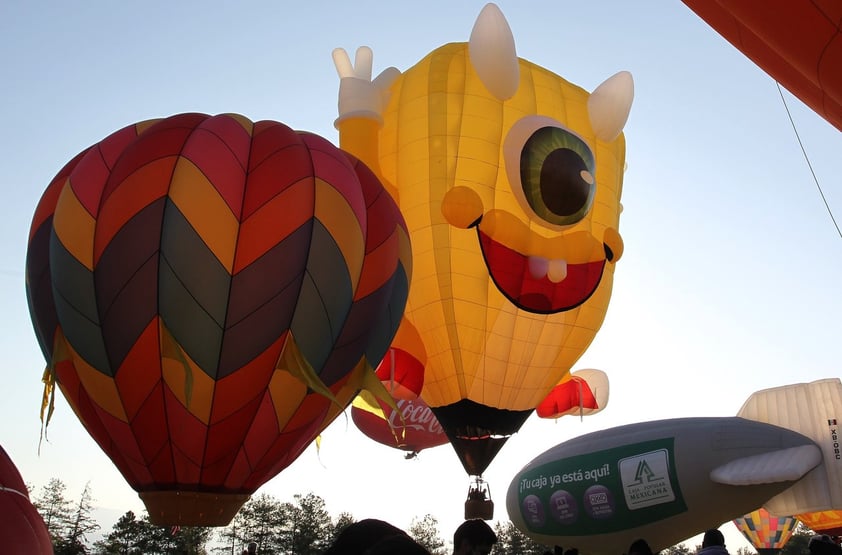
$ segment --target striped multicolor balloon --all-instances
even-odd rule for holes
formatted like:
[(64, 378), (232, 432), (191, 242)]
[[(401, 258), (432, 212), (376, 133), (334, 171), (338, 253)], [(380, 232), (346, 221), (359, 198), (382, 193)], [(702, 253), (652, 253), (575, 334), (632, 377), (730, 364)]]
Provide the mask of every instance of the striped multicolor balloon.
[(799, 520), (791, 516), (778, 517), (770, 514), (766, 509), (760, 508), (733, 521), (736, 527), (760, 554), (771, 554), (779, 552), (789, 540)]
[(324, 139), (271, 121), (252, 122), (240, 115), (183, 114), (128, 126), (74, 157), (49, 185), (35, 213), (30, 234), (26, 268), (27, 292), (35, 331), (48, 365), (47, 380), (54, 379), (83, 424), (144, 500), (154, 521), (169, 524), (226, 524), (251, 493), (295, 460), (310, 442), (351, 401), (388, 348), (403, 313), (411, 270), (411, 253), (403, 219), (394, 202), (368, 168)]

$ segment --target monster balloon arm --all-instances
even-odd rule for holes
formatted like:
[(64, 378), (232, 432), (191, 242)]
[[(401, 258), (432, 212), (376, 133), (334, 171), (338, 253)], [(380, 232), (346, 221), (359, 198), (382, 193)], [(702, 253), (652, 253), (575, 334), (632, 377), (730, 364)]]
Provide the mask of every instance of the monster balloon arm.
[(340, 81), (338, 104), (339, 117), (335, 120), (335, 126), (339, 131), (341, 148), (360, 159), (378, 176), (392, 196), (397, 200), (396, 189), (384, 179), (379, 164), (378, 134), (383, 122), (383, 112), (389, 97), (389, 89), (401, 72), (395, 68), (390, 66), (372, 80), (372, 63), (373, 55), (370, 48), (363, 46), (357, 50), (353, 65), (345, 49), (338, 48), (333, 51), (333, 59)]

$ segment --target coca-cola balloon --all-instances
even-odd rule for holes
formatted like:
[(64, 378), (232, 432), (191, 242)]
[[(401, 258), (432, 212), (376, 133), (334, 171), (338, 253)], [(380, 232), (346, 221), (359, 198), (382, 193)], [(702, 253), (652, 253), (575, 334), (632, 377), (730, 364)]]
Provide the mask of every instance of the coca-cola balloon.
[(351, 412), (354, 423), (366, 436), (384, 445), (412, 453), (448, 443), (448, 438), (432, 411), (420, 397), (410, 400), (400, 399), (395, 401), (397, 411), (382, 401), (375, 400), (369, 395), (361, 395), (355, 399)]

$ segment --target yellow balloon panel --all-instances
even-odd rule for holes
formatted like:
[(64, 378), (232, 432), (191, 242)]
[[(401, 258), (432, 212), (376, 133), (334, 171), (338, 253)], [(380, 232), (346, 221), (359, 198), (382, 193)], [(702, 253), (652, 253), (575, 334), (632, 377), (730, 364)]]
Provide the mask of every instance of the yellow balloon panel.
[[(395, 80), (377, 139), (378, 160), (383, 179), (393, 186), (412, 241), (414, 274), (404, 318), (422, 337), (427, 355), (423, 399), (433, 408), (467, 399), (486, 406), (517, 411), (533, 409), (563, 377), (590, 344), (605, 318), (613, 282), (614, 265), (623, 250), (618, 230), (625, 144), (622, 134), (608, 143), (596, 138), (589, 121), (587, 91), (528, 61), (519, 60), (520, 81), (514, 96), (502, 101), (489, 92), (471, 63), (467, 43), (454, 43), (438, 48)], [(353, 121), (338, 124), (343, 147), (354, 152), (372, 152), (370, 145), (352, 144), (366, 134), (353, 132)]]

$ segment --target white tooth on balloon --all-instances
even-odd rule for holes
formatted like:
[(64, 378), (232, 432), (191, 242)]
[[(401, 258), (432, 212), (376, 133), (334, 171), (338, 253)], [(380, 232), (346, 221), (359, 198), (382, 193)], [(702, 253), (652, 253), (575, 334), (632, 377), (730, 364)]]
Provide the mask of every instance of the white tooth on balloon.
[(530, 256), (528, 259), (528, 266), (531, 276), (535, 279), (540, 279), (547, 275), (549, 267), (549, 262), (547, 258), (536, 256)]
[(564, 280), (567, 275), (567, 261), (562, 259), (560, 260), (553, 260), (549, 262), (547, 276), (552, 283), (558, 283)]

